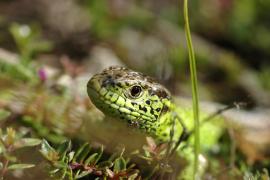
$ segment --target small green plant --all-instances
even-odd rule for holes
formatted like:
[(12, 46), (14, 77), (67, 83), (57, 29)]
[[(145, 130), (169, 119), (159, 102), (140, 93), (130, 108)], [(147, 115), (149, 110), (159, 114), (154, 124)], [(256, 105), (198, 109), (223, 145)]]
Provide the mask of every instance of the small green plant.
[(9, 29), (12, 36), (15, 42), (17, 48), (19, 52), (18, 61), (18, 62), (5, 63), (10, 61), (9, 60), (5, 61), (0, 61), (0, 72), (3, 73), (7, 74), (7, 75), (16, 79), (33, 82), (37, 82), (38, 78), (38, 74), (32, 60), (33, 60), (35, 55), (42, 52), (46, 52), (52, 49), (52, 45), (49, 41), (45, 40), (42, 40), (41, 35), (40, 29), (37, 26), (21, 25), (15, 23), (11, 25)]
[(248, 171), (244, 172), (244, 174), (243, 179), (246, 180), (269, 180), (270, 176), (269, 177), (269, 173), (267, 169), (263, 169), (262, 171), (257, 171), (254, 173)]
[(10, 33), (11, 33), (19, 51), (19, 53), (21, 57), (22, 63), (26, 65), (32, 59), (34, 55), (41, 52), (45, 52), (51, 50), (52, 46), (52, 45), (49, 41), (41, 39), (41, 34), (40, 29), (36, 26), (22, 25), (15, 23), (10, 26)]
[(72, 150), (71, 141), (67, 141), (59, 145), (56, 149), (51, 146), (46, 140), (43, 140), (40, 151), (43, 156), (51, 165), (52, 169), (50, 173), (53, 177), (57, 177), (61, 179), (78, 179), (87, 176), (95, 177), (99, 177), (105, 179), (135, 179), (140, 179), (139, 171), (134, 168), (135, 164), (130, 164), (123, 156), (124, 150), (120, 153), (116, 153), (112, 155), (104, 161), (101, 159), (105, 159), (103, 156), (103, 150), (102, 146), (98, 151), (91, 150), (89, 143), (85, 143), (76, 150)]
[(19, 160), (14, 154), (17, 150), (23, 148), (27, 147), (31, 147), (39, 145), (41, 142), (41, 140), (34, 138), (28, 138), (24, 136), (26, 136), (26, 132), (18, 132), (14, 129), (10, 127), (9, 127), (3, 132), (1, 128), (0, 131), (0, 178), (3, 179), (5, 175), (8, 171), (14, 171), (12, 170), (31, 168), (35, 166), (34, 164), (30, 164), (20, 163)]

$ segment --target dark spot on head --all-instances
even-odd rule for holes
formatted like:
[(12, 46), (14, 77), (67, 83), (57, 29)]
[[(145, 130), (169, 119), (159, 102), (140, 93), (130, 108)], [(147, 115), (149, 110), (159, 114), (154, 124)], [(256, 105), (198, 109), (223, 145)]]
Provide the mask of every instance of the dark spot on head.
[(103, 80), (102, 85), (104, 87), (108, 85), (114, 86), (115, 85), (115, 81), (112, 79), (111, 78)]
[(157, 120), (158, 116), (159, 115), (154, 115)]
[(146, 113), (147, 112), (147, 108), (145, 107), (141, 107), (143, 106), (139, 105), (139, 109), (145, 112)]
[(159, 97), (162, 98), (168, 98), (169, 95), (168, 94), (165, 90), (161, 89), (157, 90), (155, 94)]
[(156, 111), (158, 112), (162, 109), (159, 108), (157, 108)]
[(148, 91), (149, 95), (151, 96), (156, 95), (160, 98), (162, 99), (167, 98), (169, 99), (170, 97), (169, 93), (163, 88), (155, 88), (157, 89), (150, 88)]
[(127, 86), (131, 85), (127, 82), (125, 82), (125, 85)]
[(150, 113), (153, 114), (154, 114), (154, 112), (152, 108), (151, 107)]
[(116, 85), (121, 88), (122, 88), (122, 87), (121, 83), (117, 83)]
[(143, 111), (146, 112), (147, 112), (147, 108), (145, 107), (143, 107)]
[(136, 102), (132, 102), (130, 103), (134, 106), (138, 104)]
[(146, 100), (146, 104), (150, 105), (150, 100)]

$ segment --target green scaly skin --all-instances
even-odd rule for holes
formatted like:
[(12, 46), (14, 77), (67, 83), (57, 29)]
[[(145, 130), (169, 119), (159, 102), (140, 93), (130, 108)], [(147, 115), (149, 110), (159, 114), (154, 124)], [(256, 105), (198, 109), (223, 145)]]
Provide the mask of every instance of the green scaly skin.
[[(110, 67), (93, 76), (89, 81), (87, 85), (87, 91), (90, 98), (97, 108), (99, 108), (104, 114), (124, 121), (134, 128), (137, 128), (158, 140), (161, 142), (167, 142), (171, 139), (176, 142), (182, 133), (182, 127), (180, 123), (173, 118), (173, 114), (175, 106), (172, 102), (170, 92), (165, 87), (158, 83), (152, 78), (141, 73), (122, 67)], [(174, 126), (174, 133), (173, 137), (169, 134)]]

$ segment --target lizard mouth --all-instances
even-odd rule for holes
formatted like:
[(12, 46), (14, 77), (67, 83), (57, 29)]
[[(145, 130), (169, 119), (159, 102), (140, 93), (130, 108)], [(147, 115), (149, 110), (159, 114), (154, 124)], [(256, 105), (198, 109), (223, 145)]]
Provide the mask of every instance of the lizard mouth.
[(124, 122), (128, 124), (128, 126), (132, 127), (136, 129), (137, 128), (141, 129), (145, 129), (145, 124), (150, 124), (154, 121), (151, 118), (141, 114), (137, 112), (133, 112), (130, 108), (124, 106), (120, 106), (116, 103), (109, 102), (109, 100), (108, 100), (93, 88), (88, 88), (88, 92), (89, 96), (96, 107), (100, 110), (105, 114), (109, 115), (110, 117), (117, 118), (123, 120), (124, 120)]
[[(150, 120), (152, 120), (152, 118), (148, 116), (144, 115), (134, 111), (131, 107), (128, 107), (124, 105), (119, 105), (123, 103), (116, 103), (120, 100), (119, 99), (123, 100), (125, 99), (121, 96), (115, 93), (113, 93), (115, 97), (118, 96), (116, 102), (109, 101), (112, 99), (107, 99), (106, 96), (102, 96), (96, 89), (90, 87), (89, 89), (88, 87), (88, 94), (90, 98), (97, 108), (99, 109), (106, 114), (107, 113), (112, 116), (115, 117), (120, 117), (120, 119), (126, 119), (129, 121), (141, 119)], [(131, 123), (134, 124), (134, 122)]]

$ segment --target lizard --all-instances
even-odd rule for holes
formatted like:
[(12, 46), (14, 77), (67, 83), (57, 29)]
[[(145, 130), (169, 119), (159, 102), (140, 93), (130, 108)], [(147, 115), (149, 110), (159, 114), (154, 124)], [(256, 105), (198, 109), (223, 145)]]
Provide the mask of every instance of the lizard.
[(172, 142), (174, 144), (174, 148), (171, 152), (175, 151), (179, 144), (188, 138), (190, 133), (189, 133), (183, 120), (176, 112), (177, 106), (173, 103), (172, 96), (168, 89), (166, 88), (151, 77), (124, 67), (112, 66), (105, 69), (100, 73), (94, 75), (87, 83), (87, 93), (94, 105), (106, 115), (117, 118), (128, 124), (130, 126), (137, 129), (158, 141), (160, 143)]

